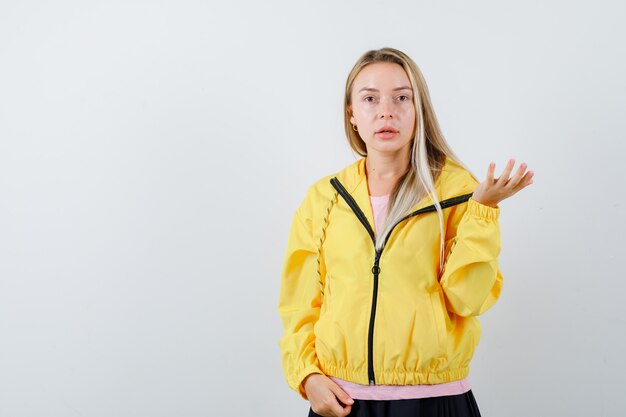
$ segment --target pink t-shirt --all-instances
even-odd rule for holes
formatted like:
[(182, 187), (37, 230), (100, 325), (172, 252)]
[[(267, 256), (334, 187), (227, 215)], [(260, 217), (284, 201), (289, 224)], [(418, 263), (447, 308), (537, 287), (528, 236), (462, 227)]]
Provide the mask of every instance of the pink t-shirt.
[[(390, 400), (411, 399), (433, 397), (462, 394), (470, 390), (470, 384), (469, 377), (459, 380), (446, 383), (429, 385), (367, 385), (357, 384), (334, 377), (329, 377), (338, 385), (353, 399), (372, 400)], [(386, 218), (389, 195), (383, 196), (370, 196), (370, 200), (375, 224), (376, 235), (378, 235)]]

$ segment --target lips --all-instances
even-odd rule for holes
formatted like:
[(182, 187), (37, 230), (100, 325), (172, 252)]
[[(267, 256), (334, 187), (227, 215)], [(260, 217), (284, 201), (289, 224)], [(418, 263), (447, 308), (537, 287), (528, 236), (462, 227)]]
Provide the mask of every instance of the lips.
[(384, 126), (375, 132), (378, 133), (398, 133), (399, 131), (391, 126)]

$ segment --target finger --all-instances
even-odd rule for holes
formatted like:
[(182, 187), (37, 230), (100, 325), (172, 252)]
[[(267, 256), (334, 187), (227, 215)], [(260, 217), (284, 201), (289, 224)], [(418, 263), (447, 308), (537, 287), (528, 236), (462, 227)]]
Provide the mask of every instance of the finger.
[(338, 410), (341, 410), (342, 408), (337, 401), (336, 397), (332, 393), (328, 393), (328, 397), (326, 397), (319, 403), (317, 407), (319, 411), (314, 411), (318, 414), (323, 416), (334, 417), (338, 416)]
[(509, 176), (515, 163), (515, 161), (512, 157), (507, 163), (507, 164), (501, 175), (498, 179), (498, 181), (497, 181), (499, 185), (506, 185), (506, 184), (509, 180)]
[(521, 181), (520, 183), (523, 184), (523, 188), (524, 187), (533, 183), (533, 179), (534, 173), (533, 171), (528, 171)]
[(340, 417), (344, 417), (349, 415), (351, 411), (352, 407), (351, 405), (344, 406), (342, 414), (340, 414)]
[(331, 385), (331, 390), (339, 401), (344, 404), (348, 405), (352, 405), (354, 402), (353, 400), (343, 389), (333, 382), (333, 385)]
[(335, 401), (335, 404), (332, 405), (330, 410), (333, 414), (334, 415), (338, 417), (342, 417), (346, 416), (344, 407), (343, 407), (338, 403), (340, 402)]
[(494, 162), (490, 162), (487, 173), (486, 180), (488, 184), (493, 184), (495, 180), (494, 179), (495, 164)]
[(516, 188), (521, 181), (527, 167), (526, 163), (522, 163), (518, 168), (507, 184), (507, 186), (509, 186), (513, 188)]
[(516, 186), (510, 189), (510, 196), (514, 195), (515, 194), (527, 186), (533, 183), (532, 179), (533, 173), (532, 171), (528, 171), (522, 178)]

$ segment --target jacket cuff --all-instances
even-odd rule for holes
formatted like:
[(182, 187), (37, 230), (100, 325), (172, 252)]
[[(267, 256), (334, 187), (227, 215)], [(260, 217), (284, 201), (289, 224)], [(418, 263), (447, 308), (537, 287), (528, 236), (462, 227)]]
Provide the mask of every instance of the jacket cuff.
[(468, 200), (468, 211), (473, 215), (479, 218), (491, 221), (496, 221), (499, 219), (500, 211), (500, 206), (493, 207), (482, 204), (470, 197)]
[(309, 375), (314, 373), (318, 373), (323, 375), (323, 372), (315, 365), (308, 365), (297, 373), (290, 379), (289, 384), (292, 388), (298, 392), (298, 393), (303, 399), (308, 400), (304, 388), (302, 384), (303, 380)]

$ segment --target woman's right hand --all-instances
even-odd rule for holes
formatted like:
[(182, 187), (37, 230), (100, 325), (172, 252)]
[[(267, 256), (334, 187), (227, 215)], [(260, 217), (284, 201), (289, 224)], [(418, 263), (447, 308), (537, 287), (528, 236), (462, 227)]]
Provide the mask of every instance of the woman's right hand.
[(345, 417), (351, 412), (351, 408), (354, 401), (336, 384), (332, 380), (326, 376), (321, 374), (315, 373), (307, 376), (304, 380), (303, 384), (305, 392), (310, 403), (312, 411), (317, 414), (324, 417)]

